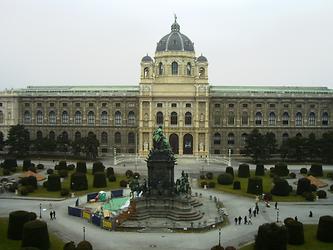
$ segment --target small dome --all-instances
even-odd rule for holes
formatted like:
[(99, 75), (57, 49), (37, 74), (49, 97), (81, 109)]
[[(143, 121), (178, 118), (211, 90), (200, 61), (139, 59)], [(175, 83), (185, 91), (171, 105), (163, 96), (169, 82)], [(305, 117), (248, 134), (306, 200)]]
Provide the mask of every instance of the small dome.
[(141, 62), (151, 62), (154, 60), (149, 56), (148, 55), (148, 54), (142, 58)]
[(207, 62), (208, 61), (206, 57), (202, 55), (201, 55), (197, 58), (197, 62)]
[(164, 38), (161, 38), (157, 45), (156, 50), (156, 52), (165, 51), (187, 51), (194, 52), (194, 48), (193, 43), (188, 37), (181, 33), (180, 32), (180, 26), (177, 22), (175, 16), (175, 20), (171, 27), (171, 32), (163, 37)]

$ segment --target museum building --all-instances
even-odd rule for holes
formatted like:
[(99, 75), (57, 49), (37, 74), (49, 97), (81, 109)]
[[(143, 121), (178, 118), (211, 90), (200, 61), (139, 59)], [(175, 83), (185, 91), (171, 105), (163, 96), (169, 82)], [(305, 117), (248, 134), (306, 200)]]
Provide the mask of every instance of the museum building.
[(156, 127), (163, 126), (164, 134), (168, 137), (173, 150), (176, 154), (185, 155), (205, 156), (209, 154), (226, 154), (230, 148), (236, 155), (244, 146), (247, 135), (255, 128), (259, 128), (261, 133), (273, 132), (279, 145), (290, 137), (298, 136), (307, 137), (313, 132), (318, 138), (332, 128), (333, 90), (326, 87), (287, 87), (211, 86), (208, 80), (208, 59), (202, 55), (196, 56), (193, 42), (185, 35), (180, 32), (180, 26), (175, 19), (171, 27), (171, 32), (161, 38), (157, 44), (154, 59), (147, 55), (141, 59), (141, 73), (139, 85), (127, 86), (29, 86), (25, 88), (0, 91), (0, 132), (6, 137), (11, 125), (22, 124), (29, 130), (31, 139), (44, 137), (55, 138), (60, 137), (71, 140), (95, 133), (100, 143), (100, 151), (106, 154), (116, 150), (120, 153), (138, 153), (143, 156), (147, 155), (152, 145), (152, 133)]

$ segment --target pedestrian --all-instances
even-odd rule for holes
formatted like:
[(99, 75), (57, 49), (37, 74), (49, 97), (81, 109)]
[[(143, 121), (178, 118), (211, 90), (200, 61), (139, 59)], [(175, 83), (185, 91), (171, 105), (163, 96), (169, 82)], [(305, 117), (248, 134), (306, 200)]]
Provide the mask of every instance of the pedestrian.
[(313, 217), (313, 214), (311, 210), (310, 209), (309, 216), (309, 217)]
[(234, 220), (235, 221), (235, 225), (237, 225), (238, 220), (236, 216)]
[(247, 224), (247, 216), (245, 216), (244, 219), (244, 224)]
[(249, 216), (251, 216), (252, 212), (252, 209), (250, 207), (248, 211), (249, 212)]
[(56, 213), (54, 209), (53, 214), (53, 219), (56, 219)]
[(252, 213), (250, 213), (249, 216), (249, 218), (252, 218)]
[(252, 222), (250, 217), (248, 220), (248, 225), (250, 225), (251, 224), (252, 226)]
[(240, 215), (238, 218), (238, 223), (240, 226), (242, 219), (242, 217)]
[(297, 222), (298, 221), (298, 217), (296, 215), (295, 217), (295, 221)]
[(275, 202), (275, 209), (279, 208), (278, 207), (278, 202)]
[(50, 219), (53, 220), (53, 211), (51, 209), (50, 214)]
[(256, 217), (256, 210), (254, 210), (253, 213), (254, 217)]
[(79, 199), (78, 197), (75, 203), (76, 208), (78, 205), (79, 207)]
[(258, 204), (256, 204), (256, 208), (254, 209), (256, 209), (256, 213), (259, 214), (259, 208)]

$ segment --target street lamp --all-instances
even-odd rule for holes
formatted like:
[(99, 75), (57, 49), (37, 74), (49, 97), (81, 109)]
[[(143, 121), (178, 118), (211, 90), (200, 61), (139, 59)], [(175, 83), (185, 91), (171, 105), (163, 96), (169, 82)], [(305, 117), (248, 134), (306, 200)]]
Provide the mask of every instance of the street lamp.
[(277, 221), (275, 222), (279, 222), (279, 208), (277, 208)]
[(85, 227), (83, 227), (83, 239), (85, 242)]
[(39, 213), (40, 211), (39, 216), (40, 220), (42, 217), (42, 212), (41, 214), (42, 210), (42, 205), (41, 202), (39, 207), (40, 209)]
[(219, 230), (219, 246), (221, 246), (221, 227)]

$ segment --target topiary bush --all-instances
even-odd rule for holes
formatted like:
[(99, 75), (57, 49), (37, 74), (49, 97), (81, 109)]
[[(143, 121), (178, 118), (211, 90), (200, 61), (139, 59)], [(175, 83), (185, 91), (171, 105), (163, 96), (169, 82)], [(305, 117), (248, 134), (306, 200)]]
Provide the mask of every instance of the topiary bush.
[(326, 191), (322, 190), (318, 190), (317, 193), (316, 193), (319, 199), (326, 199), (327, 198), (327, 194)]
[(202, 181), (200, 184), (201, 188), (204, 188), (206, 186), (207, 188), (208, 184), (207, 181)]
[(54, 174), (54, 170), (52, 169), (48, 169), (47, 172), (48, 175), (53, 174)]
[(106, 177), (113, 176), (115, 175), (114, 170), (112, 167), (108, 167), (106, 170), (106, 174), (108, 176)]
[(108, 178), (109, 182), (116, 182), (116, 176), (114, 175), (110, 175)]
[(23, 164), (22, 169), (24, 171), (28, 171), (29, 169), (32, 165), (31, 164), (31, 160), (29, 159), (25, 159), (27, 160), (23, 160)]
[(81, 241), (77, 246), (76, 250), (93, 250), (93, 248), (90, 242), (88, 241)]
[(315, 201), (316, 198), (316, 194), (313, 192), (305, 192), (301, 195), (308, 201)]
[(76, 250), (76, 247), (74, 242), (72, 241), (65, 243), (63, 249), (64, 250)]
[(50, 191), (57, 191), (61, 190), (61, 184), (60, 177), (61, 176), (54, 174), (48, 176), (47, 185), (47, 190)]
[(316, 177), (319, 177), (323, 176), (323, 172), (322, 165), (320, 164), (312, 164), (309, 171), (309, 174)]
[(64, 197), (65, 196), (69, 196), (69, 190), (67, 188), (63, 188), (62, 190), (61, 188), (60, 195)]
[(66, 169), (60, 169), (62, 170), (58, 170), (58, 175), (61, 177), (59, 178), (64, 178), (68, 177), (68, 170)]
[(139, 179), (140, 177), (140, 173), (136, 172), (133, 173), (133, 178)]
[(333, 242), (333, 217), (328, 215), (324, 216), (321, 216), (319, 220), (317, 231), (317, 239), (324, 242)]
[(296, 193), (299, 195), (301, 195), (305, 192), (311, 192), (311, 183), (309, 179), (305, 178), (302, 178), (298, 180)]
[(224, 174), (220, 174), (217, 179), (217, 182), (222, 185), (229, 185), (233, 183), (233, 181), (234, 177), (231, 174), (227, 173), (222, 173)]
[(21, 186), (20, 188), (19, 186), (18, 192), (23, 196), (24, 196), (28, 195), (29, 191), (27, 187), (28, 186)]
[(277, 165), (276, 163), (274, 170), (274, 174), (280, 176), (288, 176), (289, 172), (288, 165), (285, 163), (278, 163)]
[(2, 162), (2, 166), (4, 169), (8, 169), (11, 170), (11, 171), (15, 169), (16, 171), (17, 165), (17, 160), (15, 159), (5, 159), (3, 163)]
[(75, 169), (75, 165), (73, 164), (68, 164), (67, 167), (68, 172), (69, 171), (73, 171)]
[(284, 221), (284, 225), (285, 225), (287, 229), (288, 239), (288, 243), (292, 245), (300, 245), (304, 244), (304, 231), (303, 224), (300, 222), (296, 221), (292, 218), (286, 218)]
[(26, 211), (20, 210), (16, 211), (14, 211), (9, 214), (8, 227), (7, 231), (7, 235), (8, 239), (17, 240), (21, 240), (22, 238), (23, 227), (25, 223), (29, 221), (34, 219), (32, 213)]
[(258, 250), (287, 250), (287, 239), (288, 235), (287, 234), (287, 230), (285, 226), (281, 226), (275, 223), (266, 223), (258, 227), (258, 233), (255, 238), (255, 249)]
[(95, 174), (97, 172), (103, 172), (105, 171), (105, 167), (102, 162), (98, 161), (96, 162), (94, 162), (93, 165), (92, 173)]
[(131, 170), (127, 170), (125, 173), (126, 177), (129, 178), (133, 177), (133, 171)]
[(258, 164), (256, 165), (255, 174), (257, 176), (264, 176), (265, 174), (265, 169), (263, 164)]
[(61, 161), (59, 161), (58, 168), (57, 170), (66, 169), (67, 169), (67, 162), (63, 160)]
[(288, 183), (286, 180), (282, 179), (278, 179), (275, 183), (271, 191), (271, 192), (273, 195), (282, 196), (288, 196), (290, 193), (292, 189), (292, 188)]
[(103, 172), (95, 172), (93, 182), (93, 187), (100, 188), (105, 187), (107, 186), (106, 177), (105, 173)]
[(11, 173), (9, 169), (3, 169), (3, 175), (6, 176), (10, 175), (10, 173)]
[(86, 174), (87, 172), (86, 162), (84, 161), (78, 161), (76, 165), (76, 172), (80, 172)]
[(39, 220), (33, 220), (35, 221), (30, 221), (24, 224), (23, 228), (22, 241), (22, 247), (27, 247), (27, 246), (39, 248), (41, 250), (48, 250), (50, 246), (50, 244), (48, 230), (46, 222)]
[(71, 176), (71, 180), (70, 181), (71, 185), (71, 189), (77, 191), (86, 190), (88, 189), (88, 185), (87, 176), (83, 173), (78, 172), (74, 172)]
[(45, 164), (37, 164), (37, 169), (42, 170), (45, 168), (44, 165)]
[(225, 173), (227, 173), (233, 176), (234, 178), (234, 171), (233, 167), (227, 167)]
[(20, 183), (24, 186), (32, 186), (35, 190), (37, 187), (37, 180), (35, 176), (28, 176), (30, 177), (25, 177), (21, 178)]
[(313, 184), (310, 184), (311, 190), (311, 192), (316, 192), (317, 190), (317, 186)]
[(292, 172), (290, 174), (289, 172), (289, 177), (293, 179), (297, 178), (296, 177), (296, 174)]
[(240, 190), (241, 189), (241, 185), (240, 181), (234, 181), (233, 184), (233, 189), (236, 190)]
[(238, 177), (243, 178), (251, 177), (250, 176), (250, 172), (249, 165), (247, 164), (240, 164), (238, 170)]
[(301, 168), (300, 171), (300, 173), (305, 175), (306, 173), (307, 175), (307, 171), (308, 172), (306, 168)]
[(211, 172), (207, 172), (206, 175), (207, 179), (211, 180), (212, 178), (213, 180), (213, 173)]
[(262, 182), (262, 178), (258, 177), (250, 177), (249, 179), (248, 177), (248, 182), (247, 193), (256, 194), (262, 194), (263, 190)]
[(215, 188), (216, 184), (214, 181), (210, 181), (209, 183), (208, 181), (208, 188)]
[(121, 180), (119, 184), (121, 185), (119, 186), (124, 188), (127, 187), (128, 181), (126, 180)]
[(333, 191), (333, 183), (330, 187), (330, 191)]

